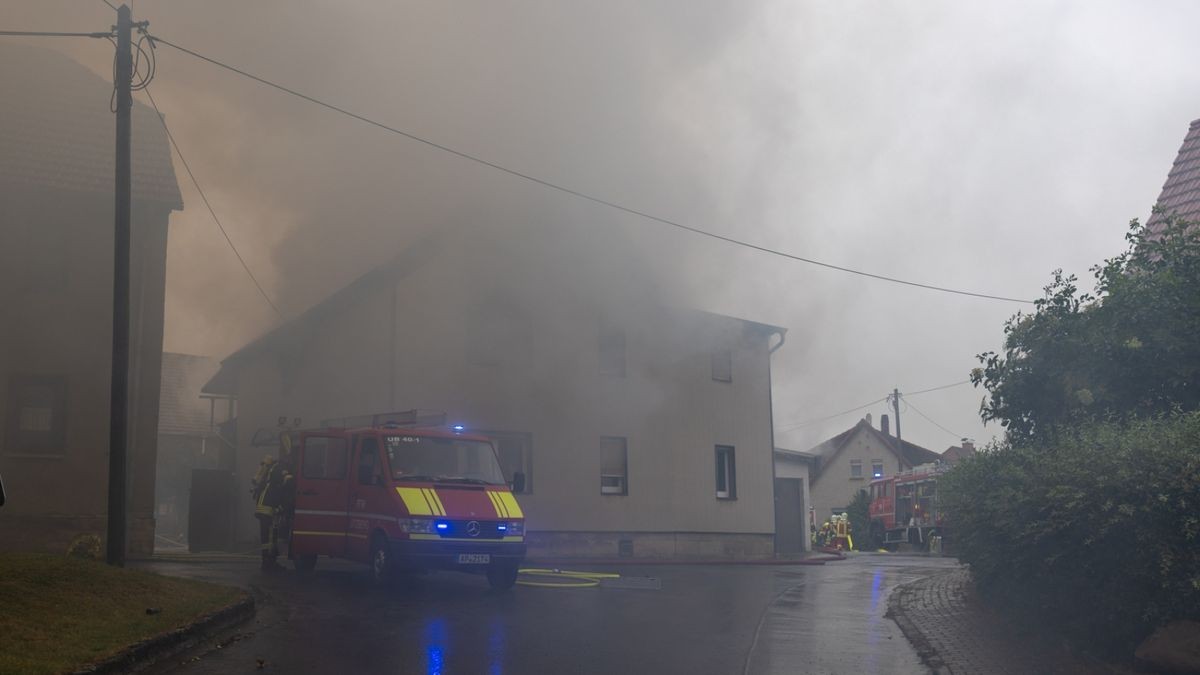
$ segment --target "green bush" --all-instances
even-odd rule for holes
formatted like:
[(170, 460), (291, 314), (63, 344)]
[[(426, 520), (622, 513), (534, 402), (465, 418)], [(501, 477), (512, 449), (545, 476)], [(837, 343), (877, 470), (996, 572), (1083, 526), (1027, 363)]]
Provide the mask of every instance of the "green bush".
[(857, 550), (872, 550), (879, 546), (871, 543), (870, 528), (870, 515), (869, 510), (870, 502), (869, 493), (861, 488), (852, 499), (847, 508), (847, 514), (849, 519), (851, 536)]
[(954, 528), (960, 558), (969, 565), (980, 593), (1003, 608), (1058, 630), (1078, 646), (1109, 656), (1126, 655), (1157, 626), (1174, 619), (1200, 619), (1200, 413), (1192, 412), (1124, 424), (1095, 424), (1056, 434), (1054, 447), (993, 447), (957, 465), (939, 484), (941, 500)]

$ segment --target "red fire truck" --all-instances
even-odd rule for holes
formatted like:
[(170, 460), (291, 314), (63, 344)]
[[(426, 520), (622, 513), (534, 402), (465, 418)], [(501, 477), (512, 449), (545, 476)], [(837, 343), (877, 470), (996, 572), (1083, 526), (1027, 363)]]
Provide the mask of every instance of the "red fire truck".
[(942, 535), (944, 530), (943, 516), (939, 509), (937, 494), (937, 478), (949, 468), (945, 464), (938, 462), (917, 466), (890, 477), (877, 479), (869, 483), (871, 539), (881, 542), (885, 548), (894, 549), (905, 543), (925, 549), (929, 547), (930, 537)]
[(519, 471), (509, 481), (502, 471), (489, 438), (468, 433), (460, 426), (421, 426), (414, 413), (341, 420), (333, 426), (301, 432), (294, 447), (295, 507), (290, 535), (289, 556), (299, 571), (311, 571), (320, 555), (369, 563), (373, 580), (382, 581), (399, 571), (441, 568), (486, 574), (491, 587), (505, 589), (513, 587), (526, 551), (523, 513), (511, 490), (522, 491), (525, 478)]

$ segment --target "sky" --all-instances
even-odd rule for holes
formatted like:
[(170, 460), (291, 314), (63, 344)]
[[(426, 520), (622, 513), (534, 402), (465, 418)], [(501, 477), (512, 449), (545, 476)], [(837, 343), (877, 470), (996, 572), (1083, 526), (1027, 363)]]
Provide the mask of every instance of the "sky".
[[(1200, 117), (1200, 4), (1188, 1), (832, 2), (460, 2), (136, 0), (133, 13), (171, 41), (438, 143), (629, 207), (780, 251), (910, 281), (1034, 300), (1057, 267), (1090, 280), (1089, 267), (1122, 251), (1128, 220), (1147, 216), (1191, 120)], [(417, 234), (444, 225), (524, 217), (595, 224), (595, 236), (635, 242), (662, 295), (690, 306), (789, 328), (786, 345), (772, 357), (777, 445), (805, 450), (850, 426), (865, 413), (888, 413), (883, 402), (823, 420), (893, 391), (912, 392), (965, 381), (979, 353), (1002, 346), (1004, 322), (1024, 305), (901, 286), (833, 271), (718, 242), (565, 196), (299, 101), (161, 46), (152, 93), (231, 239), (286, 320), (393, 255)], [(261, 300), (175, 159), (186, 209), (171, 216), (164, 348), (221, 358), (282, 320)], [(962, 385), (909, 397), (900, 407), (904, 439), (940, 451), (965, 436), (984, 444), (1002, 431), (978, 419), (983, 391)], [(101, 0), (3, 1), (5, 29), (102, 31), (115, 20)], [(112, 50), (103, 40), (50, 43), (107, 78)]]

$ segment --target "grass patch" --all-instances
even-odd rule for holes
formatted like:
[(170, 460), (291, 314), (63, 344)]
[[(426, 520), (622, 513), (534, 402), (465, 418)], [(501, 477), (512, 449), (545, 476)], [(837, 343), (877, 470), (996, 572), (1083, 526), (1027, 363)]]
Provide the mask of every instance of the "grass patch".
[[(180, 627), (205, 614), (228, 605), (244, 595), (239, 589), (190, 580), (162, 576), (144, 571), (116, 568), (94, 561), (40, 554), (0, 554), (0, 673), (62, 673), (112, 656), (131, 644)], [(162, 610), (156, 614), (147, 614), (148, 607)]]

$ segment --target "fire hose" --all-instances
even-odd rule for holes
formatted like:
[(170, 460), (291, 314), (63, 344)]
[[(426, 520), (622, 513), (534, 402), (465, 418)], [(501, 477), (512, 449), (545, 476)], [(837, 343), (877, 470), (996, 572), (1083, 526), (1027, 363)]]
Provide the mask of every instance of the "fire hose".
[[(578, 571), (555, 569), (531, 568), (523, 568), (518, 571), (522, 575), (540, 580), (534, 580), (519, 578), (516, 584), (524, 586), (551, 588), (586, 588), (598, 586), (602, 580), (620, 578), (619, 574), (613, 573)], [(541, 579), (552, 579), (555, 581), (542, 581)]]

